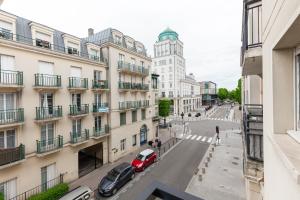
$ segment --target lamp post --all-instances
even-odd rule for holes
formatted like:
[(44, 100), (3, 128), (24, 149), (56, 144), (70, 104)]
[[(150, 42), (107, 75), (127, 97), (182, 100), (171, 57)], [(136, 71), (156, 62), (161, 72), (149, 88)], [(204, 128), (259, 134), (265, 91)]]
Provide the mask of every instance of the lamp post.
[(183, 127), (183, 135), (185, 131), (184, 118), (184, 113), (182, 112), (181, 114)]

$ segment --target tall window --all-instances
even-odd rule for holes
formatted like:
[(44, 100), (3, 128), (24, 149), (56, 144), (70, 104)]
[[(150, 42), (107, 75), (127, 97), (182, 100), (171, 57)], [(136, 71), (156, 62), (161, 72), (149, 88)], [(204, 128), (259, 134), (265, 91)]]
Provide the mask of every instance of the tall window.
[(101, 128), (101, 116), (96, 116), (94, 122), (95, 130), (100, 130)]
[(56, 178), (56, 166), (55, 164), (51, 164), (51, 165), (44, 167), (41, 168), (41, 179), (42, 191), (44, 191), (54, 186), (52, 181), (50, 181)]
[(133, 111), (132, 112), (132, 122), (136, 122), (137, 120), (137, 111), (135, 110)]
[(126, 112), (122, 113), (120, 113), (120, 126), (126, 125)]
[(49, 145), (50, 146), (54, 144), (54, 124), (52, 123), (48, 123), (50, 124), (45, 124), (41, 126), (41, 149), (45, 148), (45, 151)]
[(145, 120), (146, 118), (146, 110), (144, 109), (141, 110), (142, 120)]
[(132, 136), (132, 146), (136, 146), (137, 139), (137, 135), (136, 134)]
[(4, 194), (4, 199), (10, 199), (16, 196), (17, 194), (17, 180), (16, 178), (2, 183), (0, 183), (0, 193)]
[(12, 129), (10, 130), (0, 131), (0, 148), (14, 148), (16, 145), (16, 134), (14, 129)]
[(125, 62), (125, 56), (123, 54), (119, 54), (119, 61), (121, 62)]
[(296, 78), (295, 76), (296, 84), (296, 95), (297, 109), (297, 113), (296, 111), (297, 115), (296, 117), (297, 119), (297, 130), (300, 130), (300, 53), (298, 56), (297, 54), (296, 69)]
[(72, 97), (72, 105), (76, 105), (79, 109), (81, 106), (81, 94), (79, 93), (74, 94), (73, 92)]
[(81, 134), (82, 127), (81, 124), (81, 119), (75, 119), (77, 120), (73, 120), (72, 123), (72, 132), (77, 134), (78, 138)]
[(123, 151), (126, 149), (126, 139), (122, 139), (120, 142), (120, 150)]
[(102, 76), (102, 72), (100, 71), (94, 70), (94, 81), (100, 81)]

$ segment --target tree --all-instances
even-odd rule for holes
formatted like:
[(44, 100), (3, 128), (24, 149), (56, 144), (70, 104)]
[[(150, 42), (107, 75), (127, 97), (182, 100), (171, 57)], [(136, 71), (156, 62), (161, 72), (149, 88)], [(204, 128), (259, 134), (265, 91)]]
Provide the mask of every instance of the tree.
[(239, 79), (238, 82), (238, 86), (235, 91), (235, 99), (240, 105), (241, 103), (241, 79)]
[(160, 100), (159, 101), (159, 116), (160, 116), (164, 118), (164, 125), (166, 125), (166, 117), (168, 117), (170, 113), (170, 109), (171, 101), (168, 99), (162, 99)]
[(228, 98), (229, 93), (227, 89), (225, 88), (219, 88), (218, 91), (218, 95), (219, 99), (223, 100), (227, 98)]

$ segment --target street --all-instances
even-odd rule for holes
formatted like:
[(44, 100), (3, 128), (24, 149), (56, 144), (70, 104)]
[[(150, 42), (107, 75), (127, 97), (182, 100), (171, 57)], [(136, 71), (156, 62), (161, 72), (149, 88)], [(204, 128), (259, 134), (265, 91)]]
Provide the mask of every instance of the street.
[[(110, 198), (99, 198), (102, 199), (124, 199), (122, 200), (135, 199), (152, 181), (156, 180), (176, 188), (184, 192), (188, 184), (211, 143), (215, 133), (215, 128), (217, 124), (220, 128), (220, 131), (234, 129), (239, 129), (239, 124), (225, 121), (207, 120), (203, 120), (201, 121), (190, 121), (188, 126), (190, 130), (189, 134), (180, 136), (182, 141), (169, 152), (162, 157), (163, 158), (140, 174), (139, 172), (135, 179), (126, 185), (114, 196)], [(224, 113), (223, 118), (226, 112), (220, 112)], [(176, 124), (176, 121), (172, 122)]]

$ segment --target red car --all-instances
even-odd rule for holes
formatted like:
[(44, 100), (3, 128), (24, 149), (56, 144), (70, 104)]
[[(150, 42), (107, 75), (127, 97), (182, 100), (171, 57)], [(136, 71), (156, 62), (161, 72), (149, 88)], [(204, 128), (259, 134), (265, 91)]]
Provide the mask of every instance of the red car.
[(146, 149), (138, 154), (136, 158), (132, 161), (131, 165), (135, 168), (135, 171), (144, 171), (146, 167), (147, 167), (157, 161), (157, 157), (156, 153), (152, 150), (150, 149)]

